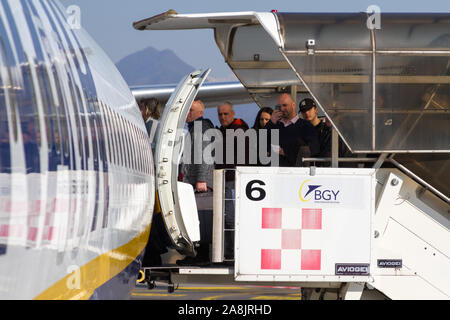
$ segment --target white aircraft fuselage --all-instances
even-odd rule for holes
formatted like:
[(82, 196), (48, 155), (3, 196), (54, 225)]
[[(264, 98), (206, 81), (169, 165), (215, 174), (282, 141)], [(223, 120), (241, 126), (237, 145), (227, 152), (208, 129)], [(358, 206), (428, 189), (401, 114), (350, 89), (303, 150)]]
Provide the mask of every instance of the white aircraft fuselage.
[(131, 91), (110, 59), (82, 28), (73, 23), (62, 5), (55, 1), (21, 1), (11, 0), (0, 3), (0, 247), (0, 299), (88, 299), (125, 298), (134, 285), (150, 230), (154, 203), (154, 168), (151, 148), (143, 120)]

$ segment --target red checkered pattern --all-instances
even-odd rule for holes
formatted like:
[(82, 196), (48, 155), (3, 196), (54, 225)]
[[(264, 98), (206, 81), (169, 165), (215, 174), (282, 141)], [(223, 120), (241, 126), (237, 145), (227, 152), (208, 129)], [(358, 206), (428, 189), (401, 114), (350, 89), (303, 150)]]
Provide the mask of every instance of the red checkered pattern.
[[(28, 202), (23, 200), (17, 201), (12, 201), (8, 198), (2, 198), (0, 201), (0, 212), (2, 212), (3, 218), (2, 216), (0, 227), (0, 241), (3, 243), (8, 243), (9, 239), (14, 239), (16, 244), (17, 243), (23, 244), (27, 237), (30, 231), (28, 229), (27, 222)], [(35, 209), (35, 204), (30, 205), (30, 209)], [(31, 233), (35, 231), (32, 229)], [(31, 234), (29, 237), (33, 236)]]
[(311, 209), (305, 208), (298, 210), (298, 214), (301, 214), (301, 227), (299, 228), (294, 225), (292, 229), (286, 228), (283, 224), (283, 208), (262, 208), (262, 230), (273, 229), (281, 230), (281, 248), (277, 249), (261, 249), (261, 270), (282, 270), (282, 257), (286, 250), (295, 250), (295, 256), (298, 256), (298, 265), (301, 270), (321, 270), (321, 249), (308, 249), (302, 248), (302, 231), (307, 230), (322, 230), (322, 209)]
[[(3, 219), (0, 225), (0, 241), (4, 243), (11, 241), (15, 243), (21, 243), (25, 241), (30, 245), (36, 244), (39, 230), (39, 220), (41, 212), (41, 207), (45, 204), (40, 200), (18, 201), (12, 201), (8, 199), (0, 199), (0, 211), (9, 216), (7, 219)], [(48, 244), (58, 240), (55, 236), (58, 224), (54, 219), (58, 216), (67, 215), (69, 211), (74, 215), (77, 207), (77, 199), (52, 198), (47, 205), (42, 235), (42, 240), (44, 244)], [(12, 220), (13, 216), (26, 217), (18, 220)], [(60, 223), (59, 227), (66, 228)]]

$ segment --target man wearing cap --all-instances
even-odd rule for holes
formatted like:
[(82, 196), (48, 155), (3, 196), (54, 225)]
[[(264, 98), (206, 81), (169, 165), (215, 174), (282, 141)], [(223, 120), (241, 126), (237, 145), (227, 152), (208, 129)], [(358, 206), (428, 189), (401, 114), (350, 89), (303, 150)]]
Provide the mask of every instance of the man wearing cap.
[[(331, 157), (331, 141), (332, 131), (331, 124), (327, 121), (321, 121), (318, 116), (318, 108), (316, 104), (313, 99), (308, 98), (304, 98), (299, 104), (299, 109), (303, 116), (305, 120), (309, 121), (316, 129), (319, 137), (320, 147), (320, 151), (317, 156), (324, 157)], [(350, 151), (345, 144), (339, 136), (339, 157), (348, 157), (352, 156)]]
[(304, 119), (310, 122), (316, 129), (319, 137), (320, 149), (318, 156), (325, 157), (331, 157), (331, 127), (324, 122), (319, 119), (318, 114), (318, 109), (314, 101), (309, 98), (304, 98), (299, 104), (299, 109), (302, 114)]
[[(280, 151), (279, 149), (280, 156), (279, 160), (280, 166), (289, 167), (299, 166), (302, 155), (303, 156), (314, 156), (318, 154), (320, 150), (319, 138), (317, 133), (313, 126), (307, 121), (298, 116), (295, 109), (296, 105), (290, 94), (282, 93), (278, 99), (279, 110), (275, 109), (272, 114), (271, 121), (268, 122), (264, 128), (269, 130), (278, 129), (279, 133)], [(302, 151), (308, 149), (306, 153)]]

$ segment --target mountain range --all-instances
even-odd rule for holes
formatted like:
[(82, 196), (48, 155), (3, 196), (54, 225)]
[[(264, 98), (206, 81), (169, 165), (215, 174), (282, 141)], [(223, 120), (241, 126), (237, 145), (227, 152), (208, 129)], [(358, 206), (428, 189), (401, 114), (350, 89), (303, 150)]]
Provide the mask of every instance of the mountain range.
[(125, 57), (116, 63), (116, 65), (129, 86), (141, 85), (166, 84), (178, 83), (182, 77), (195, 69), (183, 61), (172, 51), (168, 49), (160, 51), (152, 47), (148, 47), (144, 49), (131, 54)]
[[(177, 56), (172, 50), (166, 49), (161, 51), (151, 47), (140, 50), (125, 57), (115, 64), (129, 86), (167, 84), (176, 84), (185, 76), (189, 73), (195, 70), (195, 68), (186, 63)], [(242, 118), (249, 126), (253, 125), (254, 119), (259, 107), (255, 104), (247, 104), (245, 105), (235, 106), (236, 117)], [(215, 125), (220, 126), (217, 117), (216, 109), (207, 109), (204, 116), (210, 118)], [(225, 80), (220, 78), (221, 81), (238, 81), (233, 73)], [(208, 78), (206, 82), (215, 82), (219, 79)]]

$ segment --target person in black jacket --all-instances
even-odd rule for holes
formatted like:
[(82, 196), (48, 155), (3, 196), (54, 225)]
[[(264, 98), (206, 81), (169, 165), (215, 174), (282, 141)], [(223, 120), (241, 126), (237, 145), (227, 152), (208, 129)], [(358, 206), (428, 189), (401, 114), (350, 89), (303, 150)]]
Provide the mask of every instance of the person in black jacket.
[(258, 130), (264, 128), (266, 124), (270, 121), (272, 113), (273, 113), (273, 109), (269, 107), (262, 107), (258, 112), (254, 122), (253, 129)]
[(155, 98), (151, 98), (147, 99), (139, 100), (139, 106), (145, 125), (150, 141), (153, 154), (155, 153), (156, 144), (157, 138), (157, 133), (159, 121), (158, 121), (161, 116), (162, 108), (161, 104), (159, 100)]
[(319, 135), (320, 149), (319, 153), (317, 155), (321, 157), (331, 157), (331, 127), (326, 124), (325, 122), (320, 120), (318, 116), (318, 109), (314, 101), (309, 98), (304, 98), (299, 104), (299, 109), (302, 114), (304, 119), (310, 122), (316, 129)]
[[(153, 215), (150, 234), (146, 247), (142, 263), (142, 267), (155, 267), (163, 265), (161, 256), (169, 251), (166, 249), (171, 246), (171, 240), (165, 228), (158, 197), (156, 193), (156, 199), (154, 207)], [(138, 102), (142, 117), (144, 121), (150, 141), (153, 155), (154, 154), (156, 145), (156, 134), (158, 126), (158, 120), (161, 116), (162, 110), (161, 104), (158, 99), (154, 98), (145, 99)]]
[[(255, 130), (257, 142), (255, 146), (249, 146), (253, 148), (251, 148), (250, 152), (255, 152), (257, 157), (257, 163), (250, 163), (250, 165), (263, 166), (270, 165), (270, 161), (268, 164), (265, 159), (270, 159), (270, 145), (266, 145), (269, 139), (266, 135), (266, 141), (263, 141), (264, 135), (260, 136), (261, 132), (258, 132), (262, 129), (265, 130), (264, 128), (266, 124), (270, 121), (272, 113), (273, 113), (273, 109), (269, 107), (264, 107), (259, 110), (255, 119), (253, 127), (250, 129)], [(265, 153), (265, 157), (259, 153)]]
[[(332, 129), (330, 121), (321, 121), (318, 116), (318, 108), (316, 104), (313, 99), (308, 98), (304, 98), (299, 104), (299, 109), (303, 116), (305, 120), (309, 121), (313, 125), (317, 131), (319, 138), (320, 146), (320, 150), (317, 156), (322, 157), (331, 157), (331, 143)], [(339, 136), (339, 157), (351, 157), (352, 155), (350, 151), (345, 144)], [(330, 166), (330, 163), (322, 163), (322, 165)], [(340, 166), (348, 166), (344, 164)]]
[(287, 167), (301, 166), (301, 157), (316, 156), (320, 151), (320, 145), (317, 132), (309, 121), (300, 118), (297, 114), (295, 108), (295, 103), (290, 94), (282, 93), (278, 99), (279, 111), (276, 107), (272, 114), (271, 121), (266, 124), (265, 129), (272, 130), (279, 129), (279, 151), (280, 156), (279, 161), (280, 166)]
[[(246, 138), (243, 149), (238, 148), (238, 141), (237, 137), (230, 134), (241, 128), (245, 133), (249, 128), (248, 124), (243, 120), (239, 118), (235, 118), (235, 113), (232, 105), (228, 102), (225, 102), (217, 108), (219, 121), (221, 125), (219, 128), (222, 134), (223, 140), (223, 148), (222, 159), (216, 159), (215, 169), (233, 169), (237, 166), (247, 165), (249, 157), (248, 152), (248, 141)], [(229, 170), (226, 174), (226, 181), (234, 181), (234, 172)], [(227, 154), (233, 151), (233, 158), (227, 160)], [(244, 159), (243, 163), (239, 163), (238, 159)], [(234, 141), (228, 141), (228, 139), (233, 137)]]

